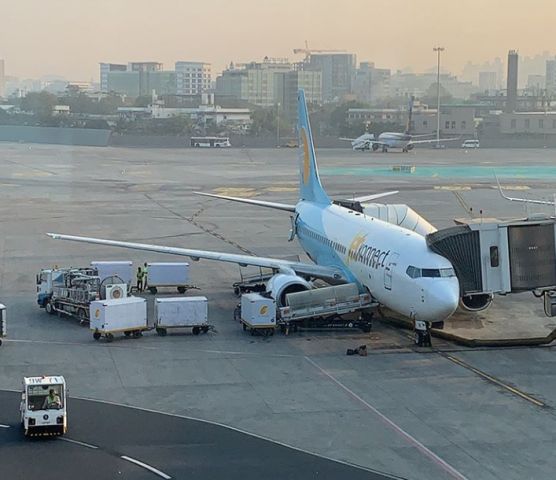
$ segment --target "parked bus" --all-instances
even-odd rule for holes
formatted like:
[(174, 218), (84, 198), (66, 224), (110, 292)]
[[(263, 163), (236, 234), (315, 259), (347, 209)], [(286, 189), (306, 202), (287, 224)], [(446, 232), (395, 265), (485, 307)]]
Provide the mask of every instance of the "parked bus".
[(231, 147), (230, 139), (227, 137), (192, 137), (190, 143), (191, 147), (214, 147), (218, 148), (223, 147)]

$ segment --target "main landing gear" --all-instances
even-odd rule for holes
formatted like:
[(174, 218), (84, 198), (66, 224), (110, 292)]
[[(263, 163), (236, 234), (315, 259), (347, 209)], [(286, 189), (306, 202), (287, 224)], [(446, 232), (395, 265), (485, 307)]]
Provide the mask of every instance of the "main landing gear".
[(431, 322), (419, 321), (416, 320), (414, 330), (414, 340), (416, 345), (422, 347), (432, 347), (430, 330), (431, 328)]

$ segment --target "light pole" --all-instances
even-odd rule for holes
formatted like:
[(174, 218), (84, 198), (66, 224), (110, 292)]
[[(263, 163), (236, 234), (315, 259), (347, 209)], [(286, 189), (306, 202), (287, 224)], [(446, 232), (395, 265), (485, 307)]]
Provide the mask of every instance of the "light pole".
[(440, 148), (440, 55), (446, 48), (438, 46), (433, 48), (433, 51), (437, 52), (437, 120), (436, 141), (436, 148)]
[(277, 105), (276, 116), (276, 123), (277, 127), (276, 136), (276, 146), (279, 147), (280, 147), (280, 104), (278, 101)]

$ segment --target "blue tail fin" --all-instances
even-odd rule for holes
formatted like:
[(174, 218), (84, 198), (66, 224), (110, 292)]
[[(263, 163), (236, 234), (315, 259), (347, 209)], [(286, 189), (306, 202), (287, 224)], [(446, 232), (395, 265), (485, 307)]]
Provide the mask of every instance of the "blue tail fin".
[(320, 181), (316, 160), (312, 135), (304, 92), (303, 90), (299, 90), (298, 95), (298, 124), (299, 146), (300, 184), (300, 200), (310, 201), (317, 203), (327, 204), (331, 203), (330, 199), (324, 190)]

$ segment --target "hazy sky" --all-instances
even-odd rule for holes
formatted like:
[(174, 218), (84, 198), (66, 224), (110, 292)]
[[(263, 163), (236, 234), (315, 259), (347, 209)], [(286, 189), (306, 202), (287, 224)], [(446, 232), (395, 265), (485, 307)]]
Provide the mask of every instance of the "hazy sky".
[(432, 46), (439, 43), (447, 48), (442, 63), (455, 73), (459, 73), (467, 59), (477, 63), (507, 54), (507, 49), (518, 48), (521, 55), (531, 55), (545, 50), (556, 51), (556, 44), (552, 37), (556, 23), (556, 0), (551, 0), (204, 0), (0, 0), (0, 58), (6, 59), (6, 73), (22, 77), (36, 77), (46, 74), (60, 74), (71, 80), (98, 80), (98, 61), (120, 62), (148, 60), (162, 61), (171, 70), (175, 60), (199, 60), (211, 62), (216, 72), (232, 61), (262, 60), (263, 56), (301, 58), (292, 54), (292, 48), (303, 46), (306, 39), (311, 47), (345, 49), (357, 54), (358, 61), (373, 60), (378, 66), (395, 69), (409, 66), (416, 71), (422, 71), (436, 64)]

